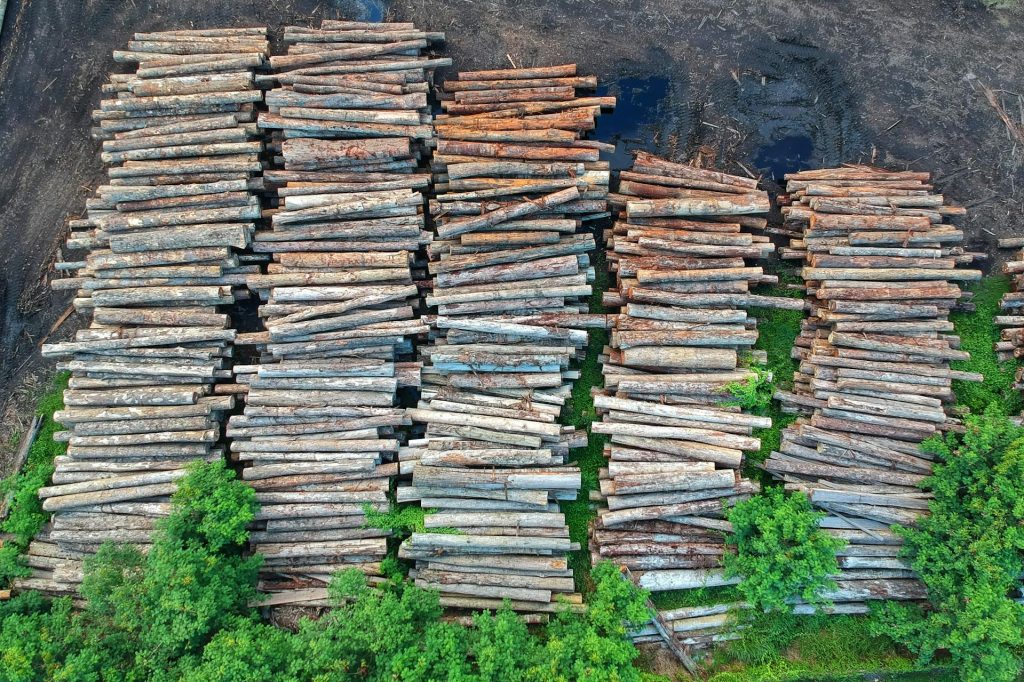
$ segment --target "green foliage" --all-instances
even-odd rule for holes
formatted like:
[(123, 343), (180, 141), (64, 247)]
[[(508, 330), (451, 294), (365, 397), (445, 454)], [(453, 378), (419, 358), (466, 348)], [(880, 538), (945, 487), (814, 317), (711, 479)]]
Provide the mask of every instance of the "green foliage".
[(507, 607), (474, 616), (472, 628), (439, 620), (442, 612), (437, 594), (394, 579), (375, 589), (368, 586), (363, 575), (353, 570), (337, 575), (330, 590), (338, 605), (318, 620), (303, 620), (293, 635), (247, 620), (239, 620), (217, 634), (209, 643), (196, 667), (181, 678), (190, 682), (209, 679), (250, 682), (272, 679), (284, 682), (346, 680), (428, 682), (454, 680), (461, 682), (638, 681), (642, 679), (632, 664), (637, 652), (625, 635), (624, 617), (640, 621), (647, 619), (643, 593), (622, 578), (615, 567), (603, 562), (595, 568), (596, 586), (594, 599), (586, 615), (572, 614), (567, 608), (556, 614), (543, 639), (531, 634), (522, 620)]
[(726, 514), (733, 527), (733, 532), (726, 540), (736, 551), (725, 555), (726, 576), (742, 578), (738, 589), (755, 608), (770, 610), (783, 609), (787, 599), (797, 596), (810, 603), (820, 602), (819, 592), (833, 585), (829, 577), (838, 571), (835, 553), (844, 543), (819, 530), (818, 523), (823, 514), (813, 510), (807, 497), (801, 493), (786, 495), (777, 486), (735, 506)]
[[(747, 310), (750, 316), (757, 318), (759, 333), (755, 348), (767, 352), (767, 370), (772, 375), (773, 389), (790, 389), (797, 364), (791, 353), (800, 330), (803, 314), (801, 310), (786, 310), (754, 307)], [(761, 439), (761, 449), (756, 453), (749, 453), (746, 458), (744, 474), (763, 483), (770, 479), (757, 465), (766, 460), (771, 452), (779, 448), (782, 430), (794, 421), (795, 415), (783, 413), (778, 402), (771, 400), (763, 414), (772, 419), (772, 427), (756, 430), (754, 435)], [(756, 294), (801, 299), (803, 290), (786, 287), (787, 283), (796, 283), (800, 280), (789, 271), (776, 272), (780, 279), (780, 285), (758, 287)]]
[[(72, 614), (67, 600), (55, 600), (48, 608), (37, 603), (33, 611), (16, 611), (5, 617), (0, 637), (0, 655), (19, 664), (7, 670), (23, 670), (25, 674), (0, 672), (0, 680), (108, 680), (143, 681), (178, 680), (217, 632), (252, 613), (248, 603), (254, 599), (259, 557), (243, 558), (242, 549), (247, 537), (246, 526), (256, 517), (255, 492), (220, 463), (195, 463), (174, 496), (171, 516), (159, 523), (150, 551), (144, 556), (135, 548), (105, 544), (87, 563), (82, 593), (88, 603), (82, 613)], [(22, 633), (19, 637), (8, 637), (8, 633)]]
[(953, 387), (959, 403), (968, 407), (976, 414), (982, 414), (990, 404), (998, 404), (1003, 406), (1007, 414), (1017, 414), (1024, 406), (1024, 401), (1013, 387), (1017, 361), (999, 362), (993, 347), (1000, 339), (1000, 328), (994, 324), (994, 317), (1000, 314), (1000, 301), (1003, 295), (1011, 289), (1009, 277), (999, 275), (987, 277), (969, 288), (974, 294), (975, 312), (953, 313), (950, 317), (961, 340), (961, 349), (970, 352), (971, 360), (954, 362), (953, 369), (980, 373), (985, 377), (982, 383), (958, 381), (953, 381)]
[(548, 638), (539, 671), (541, 675), (532, 679), (553, 681), (586, 680), (590, 682), (628, 682), (641, 679), (632, 662), (636, 656), (636, 649), (626, 635), (629, 624), (641, 624), (651, 617), (645, 603), (645, 594), (624, 578), (615, 566), (608, 561), (595, 565), (592, 573), (595, 589), (584, 617), (574, 616), (566, 610), (558, 613), (547, 629)]
[(445, 527), (435, 528), (425, 528), (425, 516), (436, 512), (436, 510), (423, 508), (418, 505), (396, 505), (392, 504), (386, 512), (378, 511), (369, 503), (361, 505), (365, 516), (365, 527), (391, 531), (405, 537), (413, 533), (419, 533), (462, 534), (458, 529)]
[(1024, 572), (1024, 429), (1012, 425), (998, 405), (991, 405), (984, 414), (966, 418), (966, 434), (928, 443), (938, 462), (924, 487), (935, 495), (929, 506), (931, 513), (920, 521), (917, 528), (902, 529), (906, 556), (927, 587), (931, 609), (924, 611), (912, 606), (887, 603), (875, 611), (875, 632), (892, 636), (917, 654), (922, 664), (930, 663), (938, 650), (948, 650), (964, 682), (995, 682), (1015, 680), (1024, 670), (1021, 654), (1024, 643), (1024, 607), (1010, 598)]
[(301, 679), (291, 672), (292, 661), (302, 658), (307, 653), (298, 648), (302, 641), (292, 633), (271, 625), (259, 622), (253, 618), (233, 618), (210, 641), (203, 650), (201, 659), (191, 668), (183, 672), (181, 682), (265, 682), (271, 680), (275, 682), (297, 682)]
[(754, 365), (749, 368), (753, 373), (746, 382), (732, 382), (726, 385), (726, 389), (735, 399), (724, 403), (728, 406), (740, 407), (748, 412), (759, 415), (765, 415), (771, 405), (774, 391), (774, 383), (770, 372), (762, 367)]
[[(559, 503), (570, 532), (570, 540), (580, 545), (580, 550), (570, 553), (569, 564), (574, 574), (577, 590), (587, 594), (594, 589), (590, 578), (591, 558), (588, 547), (590, 522), (596, 517), (596, 510), (589, 495), (599, 487), (599, 470), (607, 464), (602, 450), (607, 442), (607, 436), (590, 433), (587, 446), (570, 451), (570, 461), (581, 470), (581, 488), (576, 499)], [(585, 357), (579, 367), (580, 377), (573, 385), (571, 397), (563, 411), (562, 423), (590, 431), (590, 425), (597, 417), (591, 394), (591, 388), (603, 386), (603, 375), (599, 355), (608, 341), (608, 332), (603, 329), (591, 329)], [(589, 302), (589, 312), (600, 314), (609, 312), (602, 306), (602, 293), (608, 289), (609, 277), (604, 251), (598, 248), (593, 259), (596, 276)]]
[(182, 544), (198, 544), (211, 552), (219, 552), (232, 546), (242, 546), (248, 539), (248, 525), (254, 520), (257, 509), (255, 489), (235, 479), (235, 473), (219, 461), (211, 464), (194, 464), (188, 475), (181, 481), (173, 498), (175, 512), (162, 524), (161, 531), (167, 541)]
[[(854, 674), (886, 672), (884, 679), (896, 681), (905, 679), (890, 673), (912, 670), (913, 666), (903, 655), (899, 647), (888, 638), (872, 635), (866, 617), (821, 615), (800, 616), (778, 611), (767, 612), (745, 611), (736, 614), (736, 625), (742, 628), (742, 637), (728, 642), (713, 652), (709, 668), (709, 679), (713, 682), (787, 682), (812, 679), (861, 679)], [(937, 682), (942, 678), (929, 671), (928, 676), (919, 681)]]
[(53, 414), (63, 407), (63, 393), (70, 374), (62, 373), (55, 378), (52, 387), (42, 396), (35, 410), (44, 419), (37, 437), (30, 449), (26, 462), (21, 472), (15, 472), (0, 483), (0, 499), (11, 497), (8, 517), (0, 526), (0, 530), (15, 536), (0, 549), (0, 587), (6, 587), (12, 578), (28, 575), (28, 570), (21, 562), (19, 558), (32, 538), (49, 519), (49, 514), (43, 511), (41, 501), (37, 495), (38, 490), (48, 483), (53, 472), (53, 458), (66, 452), (66, 443), (53, 442), (53, 434), (62, 429), (53, 419)]
[(741, 601), (745, 599), (736, 586), (731, 586), (702, 587), (694, 589), (665, 591), (652, 594), (651, 599), (655, 606), (660, 610), (672, 610), (680, 608), (724, 604)]

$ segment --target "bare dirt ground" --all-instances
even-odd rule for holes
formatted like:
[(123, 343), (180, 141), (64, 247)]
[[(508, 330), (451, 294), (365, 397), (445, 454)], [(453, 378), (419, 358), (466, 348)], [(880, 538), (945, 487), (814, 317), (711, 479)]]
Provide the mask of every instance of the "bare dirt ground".
[(109, 71), (119, 70), (110, 52), (124, 46), (132, 32), (196, 26), (268, 25), (278, 34), (285, 23), (318, 24), (322, 17), (376, 19), (382, 14), (448, 33), (447, 51), (458, 70), (577, 61), (582, 72), (596, 73), (621, 100), (619, 113), (609, 117), (597, 134), (622, 141), (623, 152), (640, 145), (680, 159), (700, 155), (733, 172), (743, 173), (861, 161), (933, 171), (948, 197), (972, 209), (964, 223), (974, 248), (995, 253), (995, 237), (1019, 233), (1024, 197), (1023, 154), (981, 91), (982, 83), (995, 89), (1012, 119), (1024, 119), (1024, 13), (990, 12), (977, 3), (952, 0), (886, 0), (857, 4), (818, 0), (794, 3), (706, 0), (505, 0), (363, 0), (47, 0), (11, 0), (0, 38), (0, 263), (0, 419), (10, 425), (32, 393), (18, 388), (51, 367), (37, 355), (41, 339), (61, 337), (83, 321), (71, 314), (58, 331), (52, 328), (69, 306), (71, 296), (48, 291), (66, 219), (80, 213), (92, 188), (103, 179), (97, 143), (90, 138), (90, 115)]

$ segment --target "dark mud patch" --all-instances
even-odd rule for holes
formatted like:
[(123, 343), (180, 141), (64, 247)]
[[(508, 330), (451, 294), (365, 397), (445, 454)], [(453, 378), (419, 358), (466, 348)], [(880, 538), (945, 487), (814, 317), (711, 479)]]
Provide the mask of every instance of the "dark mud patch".
[(720, 165), (736, 165), (751, 174), (760, 173), (768, 180), (781, 182), (785, 173), (805, 168), (824, 167), (866, 159), (871, 151), (859, 126), (859, 106), (834, 56), (814, 46), (787, 40), (765, 39), (745, 50), (728, 74), (709, 81), (701, 103), (702, 125), (696, 132), (699, 144), (716, 156)]

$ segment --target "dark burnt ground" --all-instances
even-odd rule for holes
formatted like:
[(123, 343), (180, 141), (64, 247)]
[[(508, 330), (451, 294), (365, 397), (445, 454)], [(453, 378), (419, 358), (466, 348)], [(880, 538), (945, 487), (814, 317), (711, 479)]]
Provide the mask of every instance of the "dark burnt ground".
[(980, 92), (980, 82), (1001, 91), (1011, 117), (1024, 115), (1016, 94), (1024, 77), (1024, 14), (988, 12), (977, 3), (948, 0), (884, 0), (863, 4), (817, 0), (798, 3), (726, 2), (719, 0), (319, 0), (49, 0), (45, 2), (11, 0), (0, 40), (0, 228), (3, 279), (0, 283), (0, 395), (8, 396), (19, 374), (50, 365), (38, 361), (37, 345), (70, 304), (70, 295), (50, 293), (47, 285), (66, 219), (81, 212), (86, 198), (103, 177), (96, 143), (89, 137), (90, 115), (108, 71), (122, 69), (109, 57), (137, 31), (203, 26), (318, 24), (322, 17), (377, 19), (385, 14), (448, 34), (448, 52), (460, 70), (509, 66), (577, 62), (582, 72), (598, 74), (609, 91), (621, 97), (623, 111), (601, 124), (599, 136), (620, 142), (615, 165), (628, 164), (628, 151), (643, 147), (681, 160), (697, 155), (732, 172), (773, 175), (791, 168), (871, 160), (883, 166), (932, 170), (948, 197), (972, 208), (964, 224), (975, 248), (995, 253), (995, 238), (1016, 232), (1024, 198), (1023, 149), (1015, 149), (1001, 121)]
[(398, 15), (448, 32), (450, 54), (460, 69), (508, 67), (508, 55), (519, 65), (577, 61), (583, 72), (597, 73), (615, 95), (615, 82), (626, 78), (625, 85), (668, 81), (652, 127), (638, 126), (651, 135), (642, 146), (680, 159), (700, 155), (735, 173), (871, 161), (884, 166), (934, 171), (940, 188), (953, 200), (972, 208), (964, 224), (974, 248), (994, 253), (996, 237), (1014, 233), (1024, 201), (1023, 149), (1015, 149), (1006, 129), (980, 91), (980, 82), (1002, 91), (1011, 117), (1024, 116), (1016, 94), (1024, 91), (1024, 13), (989, 12), (978, 2), (907, 0), (856, 4), (821, 1), (794, 3), (646, 0), (449, 0), (414, 0), (401, 6)]

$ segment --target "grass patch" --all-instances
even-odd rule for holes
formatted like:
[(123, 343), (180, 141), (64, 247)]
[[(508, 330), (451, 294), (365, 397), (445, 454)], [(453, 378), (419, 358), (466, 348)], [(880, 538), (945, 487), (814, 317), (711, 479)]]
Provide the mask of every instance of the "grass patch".
[(687, 590), (678, 590), (653, 593), (651, 597), (652, 601), (659, 610), (672, 610), (682, 608), (723, 604), (743, 601), (743, 597), (736, 586), (719, 586), (715, 587), (705, 587)]
[[(803, 311), (753, 307), (748, 310), (749, 315), (758, 319), (759, 336), (754, 348), (768, 353), (766, 368), (772, 375), (772, 382), (776, 388), (787, 390), (792, 388), (794, 375), (798, 367), (798, 362), (792, 358), (791, 353), (803, 319)], [(756, 453), (747, 453), (743, 474), (766, 484), (771, 478), (757, 467), (768, 458), (771, 452), (779, 447), (782, 430), (796, 419), (796, 415), (783, 413), (779, 402), (772, 399), (764, 415), (772, 418), (772, 427), (755, 430), (754, 435), (761, 439), (761, 449)], [(795, 275), (785, 272), (779, 272), (780, 284), (760, 287), (755, 292), (760, 295), (794, 298), (802, 298), (804, 292), (784, 285), (799, 282)]]
[[(917, 671), (913, 663), (889, 638), (871, 636), (868, 627), (868, 618), (859, 616), (802, 616), (773, 612), (769, 614), (740, 614), (743, 637), (725, 644), (714, 651), (708, 667), (710, 682), (784, 682), (815, 679), (842, 679), (865, 673), (903, 673)], [(930, 670), (923, 679), (936, 680), (955, 679)]]
[[(590, 493), (599, 488), (599, 469), (605, 465), (603, 450), (608, 438), (598, 434), (590, 434), (587, 447), (575, 449), (570, 452), (570, 461), (581, 469), (582, 486), (576, 499), (560, 505), (566, 519), (571, 540), (580, 544), (581, 550), (570, 553), (569, 564), (574, 573), (577, 590), (588, 594), (594, 587), (590, 576), (591, 560), (588, 546), (589, 524), (596, 516), (596, 508), (590, 501)], [(590, 425), (597, 417), (590, 388), (603, 386), (602, 366), (597, 358), (608, 341), (608, 333), (604, 330), (591, 330), (585, 358), (579, 368), (581, 375), (573, 387), (571, 398), (565, 407), (562, 422), (589, 431)], [(609, 278), (604, 251), (600, 248), (594, 253), (595, 280), (589, 302), (590, 313), (608, 313), (602, 303), (602, 293), (608, 289)]]
[(43, 511), (42, 502), (37, 495), (37, 491), (49, 482), (54, 471), (53, 458), (66, 452), (66, 444), (53, 441), (53, 434), (63, 428), (53, 420), (54, 413), (63, 408), (63, 392), (67, 387), (70, 373), (61, 373), (56, 376), (50, 389), (40, 398), (35, 411), (44, 417), (40, 431), (30, 450), (23, 469), (19, 472), (14, 472), (0, 483), (0, 498), (11, 496), (10, 510), (7, 518), (0, 526), (0, 530), (13, 536), (0, 549), (0, 587), (8, 587), (12, 579), (28, 574), (28, 569), (21, 563), (20, 558), (31, 540), (49, 519), (49, 513)]
[(1000, 314), (1000, 300), (1011, 288), (1010, 278), (1002, 275), (992, 275), (966, 289), (974, 293), (975, 312), (953, 313), (950, 318), (961, 341), (961, 348), (971, 354), (971, 360), (951, 363), (954, 369), (980, 373), (985, 377), (982, 383), (953, 381), (953, 389), (960, 404), (969, 407), (973, 413), (982, 414), (987, 406), (994, 403), (1003, 405), (1007, 414), (1018, 414), (1024, 405), (1021, 395), (1013, 387), (1018, 361), (999, 362), (993, 347), (1000, 339), (1000, 328), (995, 325), (994, 317)]

